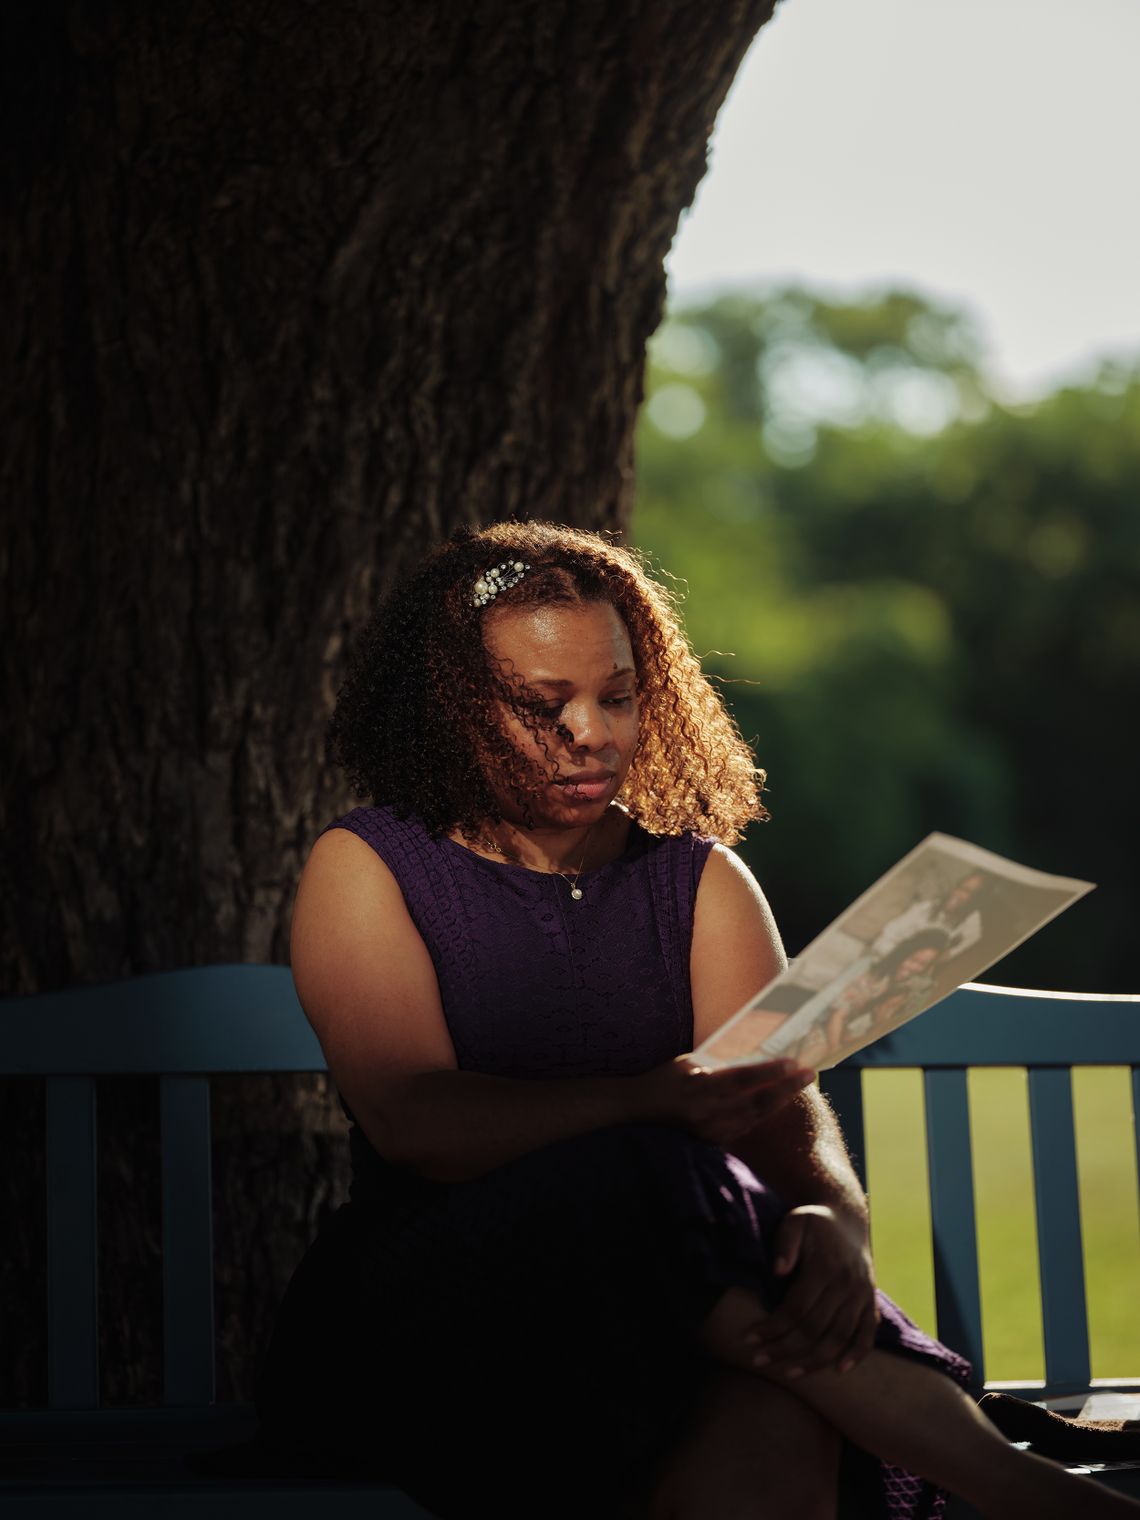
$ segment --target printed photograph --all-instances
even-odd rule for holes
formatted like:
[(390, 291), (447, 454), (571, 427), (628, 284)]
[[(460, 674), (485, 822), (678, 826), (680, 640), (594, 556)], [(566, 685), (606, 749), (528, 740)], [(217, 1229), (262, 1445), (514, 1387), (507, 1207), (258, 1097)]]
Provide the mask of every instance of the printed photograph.
[(1089, 890), (1091, 883), (1041, 873), (946, 835), (933, 833), (861, 896), (796, 959), (696, 1052), (702, 1061), (722, 1066), (789, 1056), (817, 1070), (826, 1069), (919, 1014), (989, 967)]

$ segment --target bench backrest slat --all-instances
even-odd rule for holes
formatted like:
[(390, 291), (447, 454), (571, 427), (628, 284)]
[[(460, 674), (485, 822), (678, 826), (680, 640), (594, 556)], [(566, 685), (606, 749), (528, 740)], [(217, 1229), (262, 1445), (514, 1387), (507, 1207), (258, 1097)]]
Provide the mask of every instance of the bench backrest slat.
[(1037, 1222), (1046, 1378), (1048, 1384), (1086, 1385), (1090, 1369), (1071, 1077), (1066, 1069), (1030, 1069), (1028, 1078), (1031, 1134)]
[(318, 1072), (327, 1069), (319, 1044), (301, 1009), (288, 966), (243, 964), (197, 967), (144, 975), (113, 983), (2, 1000), (3, 1036), (0, 1046), (0, 1075), (253, 1073), (260, 1072)]
[(979, 1383), (984, 1377), (984, 1366), (967, 1081), (965, 1070), (940, 1069), (924, 1073), (927, 1153), (931, 1211), (936, 1313), (940, 1336), (970, 1360)]
[(921, 1015), (849, 1058), (863, 1068), (1010, 1066), (1133, 1065), (1140, 1056), (1140, 997), (1036, 992), (966, 983)]
[(59, 1076), (47, 1078), (45, 1098), (47, 1216), (48, 1396), (52, 1409), (84, 1409), (98, 1404), (96, 1125), (95, 1084), (91, 1077)]
[(205, 1077), (167, 1077), (160, 1080), (160, 1117), (162, 1172), (163, 1356), (164, 1384), (163, 1397), (165, 1405), (200, 1405), (214, 1402), (214, 1373), (213, 1234), (212, 1227), (210, 1107), (209, 1079)]

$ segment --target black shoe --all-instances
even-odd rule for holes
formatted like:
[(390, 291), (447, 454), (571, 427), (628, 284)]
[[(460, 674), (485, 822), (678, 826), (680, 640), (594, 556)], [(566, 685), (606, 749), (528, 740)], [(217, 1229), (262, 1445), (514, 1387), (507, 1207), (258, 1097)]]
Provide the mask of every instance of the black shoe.
[(979, 1407), (1010, 1441), (1029, 1443), (1036, 1454), (1075, 1464), (1140, 1461), (1140, 1420), (1081, 1420), (1070, 1418), (1032, 1403), (998, 1392), (989, 1392), (979, 1400)]

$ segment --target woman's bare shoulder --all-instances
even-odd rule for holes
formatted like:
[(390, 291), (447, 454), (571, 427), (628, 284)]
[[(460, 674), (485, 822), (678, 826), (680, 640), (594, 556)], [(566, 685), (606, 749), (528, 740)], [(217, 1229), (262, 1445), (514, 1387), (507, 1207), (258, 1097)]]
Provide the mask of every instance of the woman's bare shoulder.
[(694, 1044), (699, 1044), (786, 966), (786, 958), (775, 919), (762, 888), (744, 861), (719, 842), (710, 851), (698, 885), (690, 959), (690, 975), (694, 1016)]
[(405, 904), (394, 873), (374, 847), (350, 829), (332, 827), (323, 832), (313, 843), (301, 873), (294, 910), (294, 928), (298, 913), (305, 917), (347, 913), (353, 918), (370, 914), (378, 908), (391, 909)]
[(393, 872), (369, 844), (347, 829), (331, 828), (315, 840), (301, 876), (294, 908), (291, 938), (291, 964), (298, 997), (317, 1036), (336, 1085), (374, 1146), (384, 1155), (395, 1154), (400, 1140), (390, 1127), (392, 1093), (409, 1077), (424, 1071), (454, 1069), (457, 1064), (431, 956), (410, 915)]

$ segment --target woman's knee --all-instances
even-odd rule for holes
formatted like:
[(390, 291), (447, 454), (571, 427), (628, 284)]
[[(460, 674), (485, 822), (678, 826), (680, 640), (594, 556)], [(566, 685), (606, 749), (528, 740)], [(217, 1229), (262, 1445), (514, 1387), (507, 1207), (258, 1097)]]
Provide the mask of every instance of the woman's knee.
[(840, 1435), (792, 1393), (746, 1373), (720, 1368), (709, 1374), (690, 1429), (664, 1465), (646, 1511), (648, 1520), (765, 1520), (794, 1515), (799, 1520), (835, 1520), (837, 1508)]

